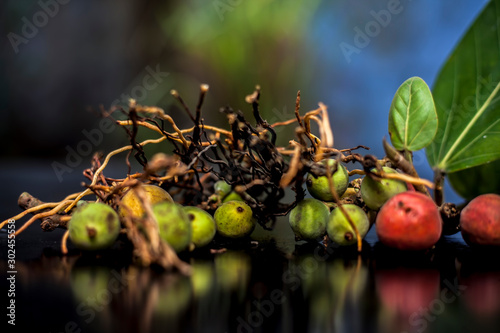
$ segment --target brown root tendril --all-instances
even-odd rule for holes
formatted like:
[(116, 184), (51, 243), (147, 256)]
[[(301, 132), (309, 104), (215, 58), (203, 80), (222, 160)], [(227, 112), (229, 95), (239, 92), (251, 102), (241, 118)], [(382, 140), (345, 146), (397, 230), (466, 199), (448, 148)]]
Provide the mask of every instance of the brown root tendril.
[[(170, 193), (180, 204), (200, 207), (211, 212), (216, 208), (217, 202), (213, 200), (214, 184), (217, 180), (225, 180), (252, 209), (253, 213), (263, 228), (272, 230), (276, 216), (286, 215), (306, 195), (303, 188), (305, 175), (310, 172), (316, 176), (332, 173), (336, 170), (319, 170), (317, 161), (327, 158), (334, 158), (344, 163), (360, 163), (363, 169), (353, 170), (351, 174), (368, 174), (372, 177), (395, 178), (417, 185), (432, 188), (432, 183), (418, 177), (403, 159), (399, 162), (405, 174), (384, 174), (377, 159), (370, 155), (363, 156), (354, 150), (370, 148), (361, 145), (353, 148), (339, 150), (333, 147), (334, 139), (329, 120), (327, 106), (320, 102), (317, 109), (300, 114), (300, 91), (296, 94), (294, 118), (280, 120), (270, 125), (263, 117), (259, 103), (261, 90), (258, 85), (254, 92), (246, 97), (253, 120), (248, 120), (243, 112), (226, 107), (220, 110), (220, 115), (227, 118), (229, 128), (221, 128), (203, 123), (202, 106), (208, 91), (208, 85), (201, 85), (199, 97), (194, 114), (176, 90), (171, 91), (172, 96), (177, 100), (192, 122), (191, 127), (182, 129), (174, 119), (159, 107), (139, 105), (131, 99), (127, 111), (121, 108), (114, 108), (109, 111), (101, 110), (102, 115), (111, 119), (127, 133), (130, 144), (114, 150), (105, 155), (97, 153), (93, 156), (90, 168), (84, 170), (83, 175), (90, 183), (83, 183), (84, 190), (70, 195), (58, 202), (44, 203), (28, 194), (21, 194), (20, 204), (24, 211), (11, 219), (19, 220), (31, 213), (35, 214), (16, 231), (18, 235), (39, 218), (45, 231), (68, 227), (72, 212), (79, 201), (87, 196), (94, 195), (97, 201), (105, 203), (116, 209), (127, 187), (134, 190), (146, 208), (146, 216), (141, 219), (120, 216), (124, 232), (133, 246), (135, 259), (143, 265), (156, 264), (168, 269), (175, 268), (187, 274), (191, 271), (189, 265), (179, 259), (174, 250), (159, 237), (157, 223), (152, 213), (151, 206), (139, 185), (143, 183), (159, 185)], [(128, 174), (122, 178), (109, 178), (104, 175), (111, 158), (121, 153), (127, 153), (126, 162), (129, 168)], [(276, 146), (278, 133), (275, 129), (280, 126), (295, 126), (295, 140), (290, 140), (287, 147)], [(147, 156), (144, 146), (159, 144), (168, 141), (173, 147), (172, 153)], [(151, 131), (158, 137), (139, 142), (136, 137), (139, 130)], [(132, 175), (129, 159), (133, 155), (144, 169)], [(340, 203), (339, 206), (353, 227), (358, 244), (358, 250), (361, 251), (361, 236)], [(295, 198), (290, 202), (284, 202), (286, 190), (295, 191)], [(115, 110), (120, 110), (126, 119), (110, 118)], [(61, 246), (62, 253), (67, 253), (66, 241), (69, 235), (65, 233)], [(334, 184), (330, 181), (329, 185), (337, 203), (339, 199), (333, 188)], [(392, 161), (400, 156), (393, 152)], [(319, 133), (313, 134), (312, 127), (317, 128)], [(0, 227), (8, 223), (9, 219), (1, 222)], [(370, 171), (375, 166), (378, 172)]]

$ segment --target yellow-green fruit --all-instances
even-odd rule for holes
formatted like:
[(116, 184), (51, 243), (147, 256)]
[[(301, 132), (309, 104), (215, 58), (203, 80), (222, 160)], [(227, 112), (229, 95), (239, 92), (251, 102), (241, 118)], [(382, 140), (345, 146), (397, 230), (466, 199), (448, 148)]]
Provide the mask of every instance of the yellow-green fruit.
[[(122, 198), (118, 211), (121, 216), (130, 216), (136, 218), (141, 218), (145, 213), (144, 208), (142, 204), (135, 191), (129, 189)], [(141, 186), (147, 197), (152, 205), (164, 201), (173, 202), (173, 200), (169, 193), (160, 187), (155, 185), (145, 184)]]
[[(407, 186), (405, 182), (399, 180), (391, 179), (383, 179), (379, 181), (374, 180), (368, 176), (365, 176), (362, 181), (360, 190), (362, 199), (369, 208), (373, 210), (379, 210), (385, 202), (393, 196), (399, 193), (407, 191)], [(383, 171), (386, 173), (398, 173), (394, 169), (387, 167), (383, 167)]]
[(192, 241), (196, 247), (202, 247), (210, 243), (215, 235), (216, 231), (216, 227), (215, 222), (212, 216), (208, 213), (200, 208), (191, 206), (183, 207), (191, 224), (192, 232)]
[[(339, 207), (333, 209), (330, 214), (326, 230), (329, 237), (332, 241), (342, 246), (356, 244), (357, 240), (355, 232), (348, 220)], [(361, 238), (365, 237), (370, 227), (370, 222), (365, 212), (359, 207), (353, 204), (344, 204), (342, 206), (358, 230)]]
[[(306, 183), (309, 193), (315, 198), (319, 200), (326, 201), (334, 201), (334, 198), (331, 192), (327, 176), (316, 177), (309, 173), (307, 176)], [(339, 197), (343, 195), (347, 189), (349, 182), (349, 176), (347, 170), (344, 166), (333, 159), (320, 161), (325, 165), (328, 164), (333, 171), (336, 165), (338, 165), (337, 169), (332, 176), (334, 187)]]
[(315, 199), (304, 199), (293, 208), (289, 216), (289, 223), (297, 238), (309, 241), (313, 241), (318, 240), (325, 235), (328, 218), (329, 214), (329, 210), (323, 202)]
[(251, 208), (246, 203), (239, 201), (230, 201), (222, 204), (215, 212), (214, 217), (218, 233), (222, 236), (230, 238), (241, 238), (250, 235), (255, 226), (255, 220)]
[(160, 237), (170, 245), (176, 252), (180, 252), (188, 247), (191, 241), (192, 233), (191, 224), (188, 217), (181, 206), (172, 202), (164, 201), (153, 206), (153, 212), (158, 223)]
[(117, 213), (108, 205), (101, 203), (90, 202), (76, 209), (72, 216), (68, 226), (69, 233), (69, 237), (73, 244), (79, 248), (87, 250), (96, 250), (106, 248), (112, 245), (117, 238), (120, 231), (120, 222)]

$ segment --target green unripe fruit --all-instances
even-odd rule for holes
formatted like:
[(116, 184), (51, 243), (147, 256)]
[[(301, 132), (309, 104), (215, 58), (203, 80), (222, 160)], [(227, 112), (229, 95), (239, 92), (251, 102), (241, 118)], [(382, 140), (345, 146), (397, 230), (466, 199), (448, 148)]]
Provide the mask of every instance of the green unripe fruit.
[(81, 207), (91, 202), (92, 201), (80, 200), (79, 200), (76, 205), (77, 209), (79, 207)]
[(224, 203), (230, 201), (244, 201), (242, 197), (237, 193), (233, 191), (232, 190), (229, 194), (222, 198), (222, 203)]
[(158, 223), (160, 237), (170, 245), (176, 252), (180, 252), (188, 247), (191, 241), (192, 233), (191, 224), (181, 205), (171, 202), (165, 201), (156, 204), (152, 207), (155, 217)]
[(255, 226), (255, 220), (251, 208), (246, 203), (239, 201), (230, 201), (222, 204), (215, 212), (214, 217), (216, 224), (217, 232), (222, 236), (230, 238), (239, 238), (247, 236), (251, 234)]
[[(310, 194), (315, 198), (319, 200), (326, 201), (334, 201), (334, 198), (330, 190), (329, 184), (327, 176), (314, 177), (312, 174), (308, 174), (306, 181), (307, 188)], [(333, 159), (320, 161), (324, 164), (328, 163), (331, 170), (335, 170), (335, 165), (338, 165), (337, 169), (332, 176), (333, 184), (339, 198), (343, 195), (347, 189), (349, 182), (349, 176), (347, 170), (344, 166)]]
[(118, 215), (110, 206), (102, 203), (91, 202), (77, 208), (73, 214), (68, 225), (69, 237), (73, 244), (81, 249), (90, 250), (96, 250), (106, 248), (112, 245), (117, 238), (120, 231), (120, 223)]
[(230, 185), (225, 181), (224, 180), (220, 180), (216, 182), (215, 181), (214, 188), (215, 194), (219, 195), (219, 196), (223, 197), (230, 193), (232, 189)]
[[(348, 220), (339, 207), (333, 209), (330, 214), (326, 230), (329, 237), (332, 241), (342, 246), (352, 245), (357, 243), (356, 233), (355, 232)], [(359, 207), (353, 204), (344, 204), (343, 207), (358, 230), (361, 238), (365, 237), (370, 227), (370, 222), (365, 212)]]
[(210, 243), (215, 235), (216, 231), (216, 227), (215, 222), (213, 218), (210, 214), (203, 210), (197, 207), (187, 206), (189, 207), (184, 207), (184, 212), (186, 213), (189, 220), (191, 224), (192, 234), (192, 243), (197, 247), (202, 247)]
[(230, 201), (244, 201), (240, 195), (234, 191), (232, 191), (231, 185), (229, 185), (226, 181), (222, 180), (218, 180), (214, 185), (215, 194), (221, 199), (222, 203), (224, 203)]
[[(118, 211), (121, 216), (130, 216), (136, 218), (141, 218), (145, 213), (145, 211), (141, 201), (134, 190), (128, 190), (122, 198), (120, 204)], [(152, 206), (153, 205), (160, 202), (165, 201), (173, 202), (173, 200), (169, 193), (160, 187), (155, 185), (145, 184), (141, 186), (150, 202)]]
[[(405, 182), (399, 180), (391, 179), (383, 179), (379, 181), (374, 180), (368, 176), (365, 176), (362, 181), (360, 190), (362, 199), (369, 208), (373, 210), (379, 210), (386, 201), (395, 195), (399, 193), (407, 191), (407, 186)], [(386, 173), (398, 173), (394, 169), (387, 167), (383, 167), (383, 171)]]
[(323, 202), (315, 199), (304, 199), (293, 208), (289, 216), (289, 223), (297, 238), (309, 241), (313, 241), (317, 240), (325, 235), (328, 218), (329, 214), (329, 210)]

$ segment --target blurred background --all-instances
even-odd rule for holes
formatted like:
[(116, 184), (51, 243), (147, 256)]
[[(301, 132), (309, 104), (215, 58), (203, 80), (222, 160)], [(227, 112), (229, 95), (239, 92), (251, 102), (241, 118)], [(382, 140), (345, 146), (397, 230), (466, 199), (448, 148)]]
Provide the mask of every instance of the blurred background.
[[(219, 114), (219, 108), (227, 105), (251, 115), (251, 108), (243, 99), (258, 84), (262, 87), (261, 108), (264, 117), (271, 123), (292, 118), (297, 90), (301, 91), (301, 113), (317, 108), (317, 102), (323, 102), (328, 106), (337, 149), (364, 145), (371, 147), (370, 153), (383, 157), (382, 138), (387, 135), (388, 112), (394, 94), (401, 83), (411, 76), (421, 76), (431, 87), (439, 71), (456, 44), (487, 2), (483, 0), (378, 0), (298, 1), (190, 0), (186, 1), (132, 0), (73, 0), (3, 1), (0, 7), (0, 44), (0, 139), (2, 143), (0, 158), (3, 167), (10, 165), (38, 165), (55, 171), (43, 174), (53, 183), (70, 181), (68, 175), (78, 175), (90, 164), (91, 150), (109, 151), (128, 143), (123, 129), (107, 127), (98, 116), (100, 104), (107, 109), (116, 104), (126, 105), (131, 96), (142, 104), (162, 107), (183, 125), (190, 126), (188, 119), (169, 92), (175, 88), (194, 110), (201, 82), (211, 85), (204, 108), (205, 123), (226, 127), (226, 119)], [(432, 172), (427, 163), (424, 151), (415, 153), (415, 164), (421, 176), (432, 180)], [(279, 144), (286, 145), (293, 136), (293, 125), (279, 132)], [(447, 187), (446, 199), (452, 203), (462, 200)], [(54, 170), (54, 161), (70, 168)], [(73, 150), (81, 158), (68, 159)]]

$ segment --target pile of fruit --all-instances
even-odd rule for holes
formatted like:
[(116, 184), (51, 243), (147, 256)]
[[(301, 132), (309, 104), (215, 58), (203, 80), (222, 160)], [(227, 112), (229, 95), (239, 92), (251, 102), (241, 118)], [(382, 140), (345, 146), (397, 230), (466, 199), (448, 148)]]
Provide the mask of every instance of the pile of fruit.
[[(400, 180), (390, 179), (375, 180), (366, 175), (357, 187), (357, 181), (351, 182), (355, 187), (348, 187), (348, 174), (344, 166), (340, 165), (332, 177), (340, 201), (351, 202), (340, 205), (333, 204), (332, 212), (328, 209), (333, 198), (328, 186), (326, 176), (315, 178), (309, 174), (307, 180), (308, 190), (315, 199), (303, 199), (290, 213), (289, 222), (298, 239), (313, 241), (320, 239), (327, 233), (328, 238), (340, 246), (353, 245), (357, 242), (356, 234), (363, 238), (374, 223), (379, 241), (385, 245), (402, 250), (426, 250), (432, 248), (443, 235), (453, 234), (461, 230), (464, 239), (469, 245), (500, 246), (500, 194), (484, 194), (475, 198), (462, 210), (460, 215), (454, 214), (452, 219), (427, 195), (415, 191), (413, 186)], [(394, 175), (396, 170), (383, 166), (383, 172)], [(443, 231), (444, 219), (446, 219), (448, 230)], [(333, 166), (336, 162), (334, 159), (329, 161)], [(454, 228), (448, 227), (454, 222)]]
[[(374, 223), (380, 241), (385, 245), (403, 250), (426, 250), (432, 248), (442, 235), (462, 231), (465, 240), (471, 244), (500, 246), (500, 196), (493, 194), (480, 196), (471, 202), (462, 212), (453, 204), (437, 205), (428, 192), (429, 187), (440, 193), (439, 185), (418, 177), (410, 159), (384, 141), (384, 146), (387, 156), (382, 159), (353, 152), (360, 149), (370, 149), (364, 146), (341, 150), (335, 148), (326, 107), (320, 103), (319, 108), (300, 115), (300, 91), (296, 98), (295, 118), (272, 124), (262, 119), (259, 109), (260, 87), (245, 99), (251, 105), (255, 124), (248, 122), (243, 112), (224, 107), (220, 112), (228, 118), (229, 130), (207, 125), (201, 116), (201, 108), (208, 86), (202, 85), (198, 103), (194, 115), (176, 91), (172, 93), (194, 124), (192, 128), (180, 129), (172, 118), (159, 108), (142, 106), (131, 100), (128, 110), (118, 109), (128, 118), (114, 121), (125, 129), (131, 144), (113, 151), (104, 158), (96, 152), (91, 167), (82, 172), (91, 183), (84, 183), (85, 190), (68, 196), (59, 202), (44, 203), (24, 192), (18, 200), (24, 212), (12, 218), (16, 221), (29, 214), (34, 214), (15, 234), (20, 233), (36, 220), (40, 220), (42, 229), (49, 231), (59, 228), (68, 229), (62, 240), (62, 252), (67, 253), (66, 241), (85, 251), (99, 250), (112, 246), (122, 233), (133, 247), (133, 256), (138, 263), (148, 266), (152, 264), (188, 271), (190, 267), (176, 255), (199, 248), (215, 248), (218, 240), (247, 243), (257, 223), (265, 229), (273, 229), (277, 216), (288, 215), (290, 225), (298, 240), (318, 242), (333, 242), (341, 246), (355, 246), (361, 251), (363, 239)], [(127, 151), (129, 171), (125, 179), (106, 178), (104, 171), (112, 156)], [(278, 147), (275, 127), (295, 125), (295, 140), (289, 140), (289, 147)], [(145, 145), (159, 143), (166, 140), (173, 146), (173, 155), (156, 154), (149, 159), (143, 149)], [(159, 134), (159, 138), (136, 142), (136, 136), (141, 127)], [(131, 173), (129, 159), (132, 152), (142, 167), (142, 172)], [(363, 168), (349, 171), (345, 166), (350, 163), (359, 163)], [(294, 200), (284, 203), (286, 191), (295, 192)], [(313, 134), (311, 123), (316, 125), (320, 135)], [(109, 118), (117, 114), (114, 109), (106, 113)], [(169, 124), (173, 132), (167, 132), (165, 123)], [(82, 200), (87, 196), (93, 196), (95, 200)], [(356, 176), (361, 176), (350, 181), (349, 176)], [(312, 197), (307, 199), (305, 188)]]

